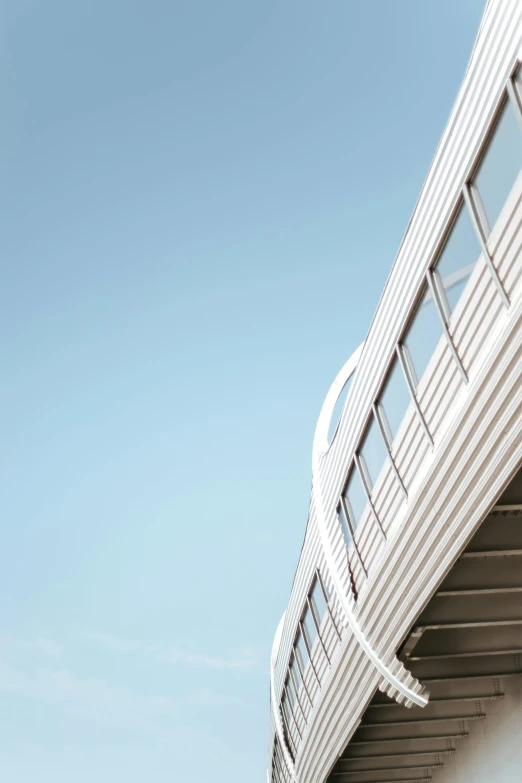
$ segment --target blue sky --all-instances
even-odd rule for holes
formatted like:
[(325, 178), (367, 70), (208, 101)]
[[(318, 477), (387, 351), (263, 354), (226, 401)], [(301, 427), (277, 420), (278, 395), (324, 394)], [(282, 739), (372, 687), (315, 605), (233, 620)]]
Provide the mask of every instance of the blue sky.
[(3, 113), (1, 155), (2, 284), (0, 290), (1, 413), (0, 778), (18, 783), (185, 781), (193, 783), (265, 782), (269, 695), (268, 661), (272, 637), (287, 599), (305, 527), (310, 488), (312, 436), (323, 397), (341, 365), (364, 337), (462, 78), (483, 10), (483, 1), (350, 0), (148, 0), (4, 0), (0, 8)]

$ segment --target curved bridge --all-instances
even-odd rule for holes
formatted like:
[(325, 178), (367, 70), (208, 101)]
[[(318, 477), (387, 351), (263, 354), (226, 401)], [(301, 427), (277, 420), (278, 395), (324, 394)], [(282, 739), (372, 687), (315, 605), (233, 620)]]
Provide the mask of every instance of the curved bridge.
[[(455, 700), (415, 662), (417, 644), (427, 645), (438, 627), (472, 627), (474, 620), (450, 623), (443, 618), (459, 614), (462, 595), (442, 612), (439, 601), (455, 591), (439, 588), (445, 577), (450, 587), (464, 577), (452, 575), (473, 536), (483, 536), (495, 507), (507, 515), (522, 513), (522, 478), (517, 502), (503, 503), (501, 495), (513, 500), (515, 475), (522, 462), (522, 75), (522, 4), (508, 0), (491, 0), (487, 6), (468, 70), (364, 344), (346, 362), (328, 392), (317, 424), (312, 453), (312, 494), (305, 538), (290, 598), (274, 640), (271, 662), (271, 718), (268, 783), (321, 783), (330, 775), (334, 783), (365, 783), (429, 779), (429, 769), (442, 767), (441, 755), (454, 753), (449, 731), (441, 749), (396, 751), (399, 765), (375, 766), (386, 754), (387, 742), (418, 741), (406, 734), (395, 740), (387, 711), (392, 705), (430, 721), (457, 720), (439, 715), (438, 702)], [(330, 443), (328, 437), (336, 402), (349, 384), (346, 402)], [(513, 617), (481, 621), (522, 627), (522, 609), (513, 597)], [(411, 762), (430, 753), (431, 763), (421, 770)], [(357, 748), (380, 742), (373, 757)], [(510, 595), (522, 594), (522, 584), (509, 584)], [(405, 718), (399, 721), (410, 727), (421, 719)], [(460, 734), (467, 735), (465, 719), (459, 725)], [(507, 590), (482, 586), (475, 590)], [(519, 552), (513, 541), (508, 552)], [(481, 614), (474, 603), (470, 613)]]

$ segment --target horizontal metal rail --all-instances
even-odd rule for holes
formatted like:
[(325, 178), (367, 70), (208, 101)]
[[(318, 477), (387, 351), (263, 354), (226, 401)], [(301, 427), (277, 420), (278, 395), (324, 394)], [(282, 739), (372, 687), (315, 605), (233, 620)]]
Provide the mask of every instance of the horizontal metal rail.
[(457, 682), (463, 680), (468, 680), (491, 679), (501, 677), (519, 676), (522, 675), (522, 670), (514, 670), (514, 671), (491, 673), (477, 673), (469, 675), (444, 676), (434, 677), (422, 677), (423, 682), (430, 682), (434, 683), (439, 682)]
[[(492, 694), (454, 697), (434, 698), (430, 698), (429, 705), (436, 704), (466, 701), (487, 700), (494, 700), (503, 696), (506, 694), (503, 693), (499, 694)], [(367, 709), (378, 708), (403, 708), (404, 705), (400, 704), (397, 702), (387, 703), (369, 704)]]
[(384, 738), (365, 740), (350, 741), (349, 747), (360, 745), (372, 745), (384, 743), (390, 743), (419, 741), (461, 739), (469, 737), (469, 732), (460, 732), (458, 733), (444, 734), (425, 736), (410, 736), (390, 738)]
[(516, 587), (481, 588), (446, 590), (440, 590), (434, 595), (444, 597), (455, 596), (478, 595), (491, 595), (513, 593), (517, 593), (522, 592), (522, 586), (518, 586)]
[(432, 660), (458, 658), (478, 657), (507, 655), (518, 654), (522, 654), (522, 648), (510, 648), (512, 649), (500, 650), (473, 651), (463, 652), (445, 653), (426, 655), (412, 656), (408, 659), (411, 661)]
[(342, 775), (354, 775), (367, 772), (373, 772), (377, 773), (386, 772), (394, 772), (398, 770), (402, 770), (407, 771), (417, 769), (438, 769), (443, 767), (443, 763), (439, 762), (435, 762), (431, 763), (426, 763), (414, 765), (408, 765), (390, 766), (383, 768), (377, 768), (373, 767), (367, 768), (362, 767), (356, 770), (344, 770), (331, 773), (331, 775), (337, 776)]
[(481, 720), (486, 718), (486, 713), (475, 713), (469, 715), (451, 716), (443, 717), (441, 716), (429, 718), (422, 718), (398, 721), (362, 723), (359, 725), (359, 729), (374, 728), (382, 728), (398, 726), (405, 726), (429, 723), (454, 722), (472, 720)]
[(511, 626), (522, 625), (522, 618), (518, 619), (493, 620), (487, 621), (467, 621), (430, 624), (426, 624), (420, 627), (423, 631), (430, 630), (440, 630), (466, 628), (475, 628), (492, 627)]
[[(446, 755), (454, 754), (456, 752), (455, 748), (448, 748), (444, 747), (439, 749), (422, 751), (407, 751), (391, 753), (375, 754), (366, 754), (359, 756), (342, 757), (338, 761), (352, 761), (364, 759), (376, 759), (392, 757), (412, 756), (415, 757), (435, 754)], [(374, 744), (379, 742), (379, 740), (371, 742)]]
[[(388, 780), (383, 781), (382, 779), (377, 781), (366, 781), (366, 783), (427, 783), (434, 779), (430, 776), (417, 777), (419, 776), (412, 778)], [(343, 772), (341, 773), (330, 773), (330, 775), (336, 775), (340, 776), (348, 774)], [(379, 772), (379, 770), (373, 770), (371, 771)]]
[(493, 550), (471, 551), (464, 552), (460, 557), (460, 559), (494, 558), (499, 557), (515, 557), (522, 556), (522, 549), (506, 549), (504, 550)]

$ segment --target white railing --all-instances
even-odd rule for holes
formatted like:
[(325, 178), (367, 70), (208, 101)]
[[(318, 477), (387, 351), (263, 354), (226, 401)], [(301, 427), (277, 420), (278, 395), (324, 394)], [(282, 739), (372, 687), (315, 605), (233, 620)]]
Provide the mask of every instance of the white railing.
[[(279, 711), (296, 634), (314, 570), (319, 567), (339, 620), (348, 610), (362, 627), (378, 658), (395, 673), (394, 664), (389, 652), (394, 630), (383, 633), (379, 626), (378, 601), (382, 596), (371, 593), (389, 548), (397, 549), (397, 533), (418, 501), (425, 480), (460, 410), (470, 404), (469, 396), (478, 393), (476, 381), (492, 349), (499, 347), (520, 299), (522, 276), (522, 176), (517, 180), (499, 218), (489, 235), (481, 215), (482, 205), (473, 186), (473, 179), (491, 128), (506, 96), (522, 120), (521, 101), (513, 81), (522, 38), (522, 9), (519, 3), (502, 0), (490, 3), (464, 82), (368, 335), (334, 440), (320, 460), (328, 539), (326, 555), (318, 527), (316, 500), (312, 495), (307, 531), (273, 665), (272, 710)], [(426, 276), (433, 292), (434, 281), (431, 272), (459, 205), (463, 200), (470, 210), (482, 252), (450, 320), (438, 304), (443, 333), (421, 381), (412, 389), (413, 397), (392, 445), (387, 444), (391, 454), (373, 487), (366, 486), (370, 499), (353, 535), (360, 558), (351, 556), (349, 568), (337, 513), (347, 474), (361, 443), (374, 404), (409, 323)], [(303, 782), (328, 762), (313, 758), (312, 749), (317, 753), (318, 737), (335, 734), (325, 717), (331, 695), (329, 680), (351, 677), (358, 682), (346, 656), (353, 650), (353, 666), (365, 671), (363, 663), (357, 665), (353, 634), (344, 634), (336, 656), (333, 645), (329, 662), (314, 649), (311, 656), (320, 674), (309, 664), (301, 690), (303, 708), (299, 726), (300, 736), (291, 749), (286, 773)], [(356, 725), (358, 704), (364, 697), (354, 689), (353, 705), (336, 732), (345, 736)], [(374, 688), (380, 679), (374, 672), (366, 676), (366, 686)], [(270, 748), (275, 747), (272, 732), (278, 733), (277, 719), (271, 730)], [(351, 582), (353, 577), (358, 598), (355, 603)], [(334, 745), (327, 746), (322, 754), (327, 758)], [(337, 383), (334, 397), (343, 387)], [(280, 731), (285, 731), (279, 712)]]

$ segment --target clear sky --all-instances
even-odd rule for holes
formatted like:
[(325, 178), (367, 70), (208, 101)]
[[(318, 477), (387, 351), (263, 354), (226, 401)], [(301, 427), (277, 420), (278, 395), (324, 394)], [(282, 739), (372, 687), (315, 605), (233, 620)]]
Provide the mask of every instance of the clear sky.
[(341, 365), (363, 339), (461, 82), (485, 0), (116, 0), (2, 0), (0, 8), (2, 122), (1, 126), (0, 449), (0, 779), (9, 783), (164, 783), (264, 783), (269, 711), (269, 655), (273, 634), (285, 607), (306, 523), (311, 477), (311, 440), (324, 395)]

